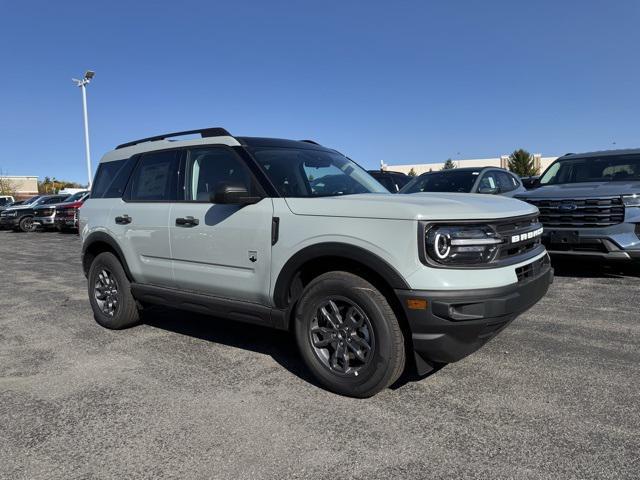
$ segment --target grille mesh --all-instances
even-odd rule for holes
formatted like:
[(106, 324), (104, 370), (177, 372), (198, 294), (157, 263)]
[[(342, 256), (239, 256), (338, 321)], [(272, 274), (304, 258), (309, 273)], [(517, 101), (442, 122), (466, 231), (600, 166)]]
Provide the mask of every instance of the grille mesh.
[(579, 228), (600, 227), (615, 225), (624, 222), (625, 210), (621, 197), (603, 197), (599, 198), (577, 199), (543, 199), (539, 200), (523, 199), (538, 208), (540, 212), (540, 221), (546, 227), (575, 227)]

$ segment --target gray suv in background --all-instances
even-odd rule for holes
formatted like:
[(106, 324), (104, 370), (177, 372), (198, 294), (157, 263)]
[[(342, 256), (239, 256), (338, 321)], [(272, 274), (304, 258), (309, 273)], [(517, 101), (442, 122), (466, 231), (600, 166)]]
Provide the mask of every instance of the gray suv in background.
[(425, 192), (449, 192), (466, 193), (497, 194), (511, 197), (526, 191), (519, 178), (514, 174), (504, 169), (495, 167), (465, 167), (424, 173), (414, 178), (401, 189), (399, 193), (406, 194)]
[(640, 259), (640, 150), (613, 150), (578, 154), (568, 154), (559, 158), (549, 166), (531, 190), (516, 197), (536, 206), (540, 212), (540, 220), (544, 227), (543, 241), (549, 252), (556, 255), (590, 257), (623, 260)]

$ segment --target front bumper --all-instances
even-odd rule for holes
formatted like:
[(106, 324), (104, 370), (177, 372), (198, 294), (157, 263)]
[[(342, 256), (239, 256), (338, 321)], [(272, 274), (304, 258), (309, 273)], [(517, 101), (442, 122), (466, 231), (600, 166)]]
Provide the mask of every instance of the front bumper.
[(640, 258), (640, 223), (626, 222), (608, 227), (571, 229), (567, 228), (545, 228), (542, 240), (550, 254), (557, 256), (589, 258), (609, 260), (629, 260), (635, 258)]
[(55, 223), (54, 217), (34, 217), (33, 221), (40, 226), (45, 227), (52, 227), (56, 224)]
[(55, 221), (55, 225), (58, 227), (63, 228), (78, 228), (77, 219), (73, 217), (66, 217), (60, 218), (56, 217)]
[[(527, 270), (526, 277), (514, 284), (502, 287), (486, 289), (449, 291), (395, 290), (402, 305), (410, 327), (418, 372), (422, 374), (431, 370), (433, 363), (449, 363), (457, 361), (474, 352), (495, 336), (520, 314), (529, 309), (544, 296), (553, 280), (553, 272), (549, 258), (546, 254), (543, 258), (523, 267)], [(412, 309), (408, 307), (408, 300), (426, 300), (426, 309)]]

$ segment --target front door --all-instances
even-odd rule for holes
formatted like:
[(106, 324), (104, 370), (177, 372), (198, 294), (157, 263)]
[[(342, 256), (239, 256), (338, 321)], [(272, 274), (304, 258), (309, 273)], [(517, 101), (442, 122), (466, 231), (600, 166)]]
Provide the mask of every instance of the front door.
[(256, 204), (243, 206), (211, 203), (212, 195), (221, 184), (242, 185), (255, 195), (259, 188), (243, 160), (230, 148), (223, 145), (189, 149), (185, 154), (181, 169), (184, 173), (179, 187), (183, 200), (172, 205), (169, 221), (169, 226), (174, 277), (178, 288), (225, 298), (269, 305), (271, 249), (271, 236), (273, 205), (271, 198), (264, 198)]

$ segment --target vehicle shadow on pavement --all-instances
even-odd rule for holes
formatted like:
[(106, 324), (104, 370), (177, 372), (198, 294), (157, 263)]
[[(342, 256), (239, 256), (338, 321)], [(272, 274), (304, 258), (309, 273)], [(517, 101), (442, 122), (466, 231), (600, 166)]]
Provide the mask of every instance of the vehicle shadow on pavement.
[(640, 262), (623, 262), (576, 259), (552, 259), (552, 265), (555, 271), (555, 276), (560, 277), (599, 278), (608, 278), (635, 277), (640, 278)]
[[(251, 324), (247, 324), (218, 317), (214, 317), (158, 306), (145, 307), (142, 317), (143, 323), (149, 326), (214, 343), (225, 345), (271, 356), (278, 364), (296, 376), (320, 389), (324, 389), (308, 371), (301, 358), (293, 336), (290, 332), (283, 331)], [(446, 365), (438, 365), (430, 372), (424, 375), (416, 375), (412, 358), (408, 358), (406, 371), (389, 388), (395, 391), (407, 384), (419, 381), (436, 373)], [(175, 314), (180, 311), (180, 315)]]
[[(277, 363), (301, 379), (322, 389), (306, 368), (300, 356), (293, 336), (288, 332), (252, 324), (248, 324), (218, 317), (214, 317), (158, 306), (146, 307), (142, 316), (143, 323), (149, 326), (200, 339), (206, 341), (242, 349), (271, 356)], [(175, 314), (179, 311), (180, 315)]]

